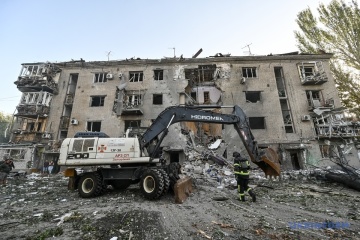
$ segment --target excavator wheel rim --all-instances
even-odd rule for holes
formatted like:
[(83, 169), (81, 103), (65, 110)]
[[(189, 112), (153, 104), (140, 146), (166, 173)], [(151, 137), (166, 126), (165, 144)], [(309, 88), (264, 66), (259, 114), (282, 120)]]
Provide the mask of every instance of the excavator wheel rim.
[[(160, 198), (164, 188), (163, 176), (162, 175), (158, 170), (154, 169), (149, 169), (144, 172), (140, 182), (141, 190), (145, 198), (149, 199), (150, 200), (154, 200)], [(152, 186), (148, 186), (149, 181)]]
[[(144, 190), (145, 192), (150, 193), (154, 191), (155, 187), (155, 179), (151, 176), (146, 176), (144, 179), (144, 184), (143, 182)], [(151, 187), (148, 186), (151, 185)]]
[(91, 192), (93, 189), (95, 184), (92, 178), (90, 177), (86, 178), (85, 178), (82, 183), (81, 186), (83, 192), (87, 194)]
[(93, 173), (88, 173), (81, 176), (79, 180), (78, 191), (79, 195), (84, 198), (88, 198), (98, 196), (102, 193), (103, 187), (102, 182), (102, 178), (100, 174), (96, 172), (91, 172)]

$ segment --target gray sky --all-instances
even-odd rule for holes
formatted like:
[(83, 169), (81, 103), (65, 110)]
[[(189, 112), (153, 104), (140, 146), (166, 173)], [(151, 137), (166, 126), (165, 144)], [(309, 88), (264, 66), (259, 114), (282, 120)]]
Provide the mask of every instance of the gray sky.
[(328, 4), (331, 0), (253, 0), (249, 1), (233, 0), (216, 1), (210, 0), (179, 0), (163, 1), (135, 0), (131, 1), (111, 0), (94, 1), (90, 0), (31, 0), (0, 0), (0, 27), (1, 31), (0, 62), (2, 71), (0, 93), (0, 112), (12, 114), (20, 99), (21, 94), (14, 83), (19, 75), (22, 63), (45, 62), (58, 62), (82, 59), (86, 61), (106, 61), (110, 51), (109, 60), (117, 60), (134, 57), (155, 59), (174, 56), (174, 46), (176, 56), (192, 57), (201, 47), (203, 51), (198, 58), (211, 56), (217, 53), (229, 53), (233, 56), (243, 56), (249, 49), (245, 46), (250, 44), (251, 53), (257, 55), (264, 55), (297, 51), (296, 43), (293, 31), (298, 29), (295, 20), (298, 12), (308, 7), (315, 11), (320, 2)]

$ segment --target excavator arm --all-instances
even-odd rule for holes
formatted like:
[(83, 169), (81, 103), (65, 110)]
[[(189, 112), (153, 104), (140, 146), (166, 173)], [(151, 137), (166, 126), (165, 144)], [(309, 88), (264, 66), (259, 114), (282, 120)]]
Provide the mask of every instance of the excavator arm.
[(174, 106), (166, 108), (157, 118), (142, 136), (140, 139), (140, 145), (142, 149), (148, 146), (150, 142), (162, 133), (159, 140), (150, 155), (153, 158), (156, 154), (162, 141), (168, 132), (169, 126), (175, 123), (184, 121), (189, 122), (199, 122), (223, 124), (232, 124), (239, 135), (250, 157), (252, 162), (259, 166), (265, 173), (266, 175), (275, 176), (280, 175), (280, 166), (276, 152), (272, 149), (268, 148), (263, 151), (259, 151), (257, 143), (252, 133), (246, 116), (242, 109), (236, 105), (230, 107), (234, 109), (232, 114), (222, 114), (203, 110), (206, 108), (210, 109), (219, 108), (227, 108), (229, 107), (217, 106)]

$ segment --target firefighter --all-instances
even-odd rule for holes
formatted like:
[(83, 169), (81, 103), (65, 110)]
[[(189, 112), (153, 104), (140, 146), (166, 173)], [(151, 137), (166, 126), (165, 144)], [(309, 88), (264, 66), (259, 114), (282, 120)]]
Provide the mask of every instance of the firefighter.
[(235, 151), (234, 153), (233, 151), (234, 163), (234, 171), (237, 182), (238, 187), (239, 199), (241, 201), (245, 201), (245, 193), (247, 192), (251, 197), (253, 202), (256, 202), (256, 196), (252, 189), (248, 186), (249, 181), (250, 165), (249, 161), (245, 158), (241, 157), (240, 153)]
[(6, 186), (6, 182), (8, 174), (9, 174), (13, 167), (14, 169), (15, 167), (12, 160), (14, 160), (10, 157), (4, 157), (5, 161), (1, 161), (0, 164), (0, 183), (2, 186)]

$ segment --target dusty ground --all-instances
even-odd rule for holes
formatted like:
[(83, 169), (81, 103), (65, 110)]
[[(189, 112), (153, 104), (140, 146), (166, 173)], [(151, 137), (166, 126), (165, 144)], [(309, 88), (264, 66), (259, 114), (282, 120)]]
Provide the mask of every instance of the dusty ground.
[[(236, 190), (229, 188), (219, 189), (216, 181), (211, 181), (200, 174), (194, 181), (195, 192), (182, 204), (175, 204), (172, 194), (168, 194), (158, 201), (148, 201), (141, 196), (139, 187), (135, 185), (124, 191), (114, 191), (110, 189), (102, 196), (90, 199), (79, 199), (77, 192), (67, 190), (67, 179), (60, 174), (51, 176), (29, 175), (25, 178), (10, 179), (7, 187), (0, 188), (1, 209), (0, 214), (0, 225), (1, 239), (44, 239), (48, 238), (63, 239), (134, 239), (288, 239), (360, 239), (360, 193), (337, 184), (329, 183), (300, 176), (295, 179), (285, 179), (278, 181), (271, 181), (262, 178), (252, 179), (251, 184), (258, 185), (255, 189), (259, 199), (256, 203), (248, 202), (244, 203), (237, 201), (237, 195)], [(327, 221), (350, 223), (349, 227), (342, 229), (290, 229), (289, 222), (307, 222), (322, 223)]]

